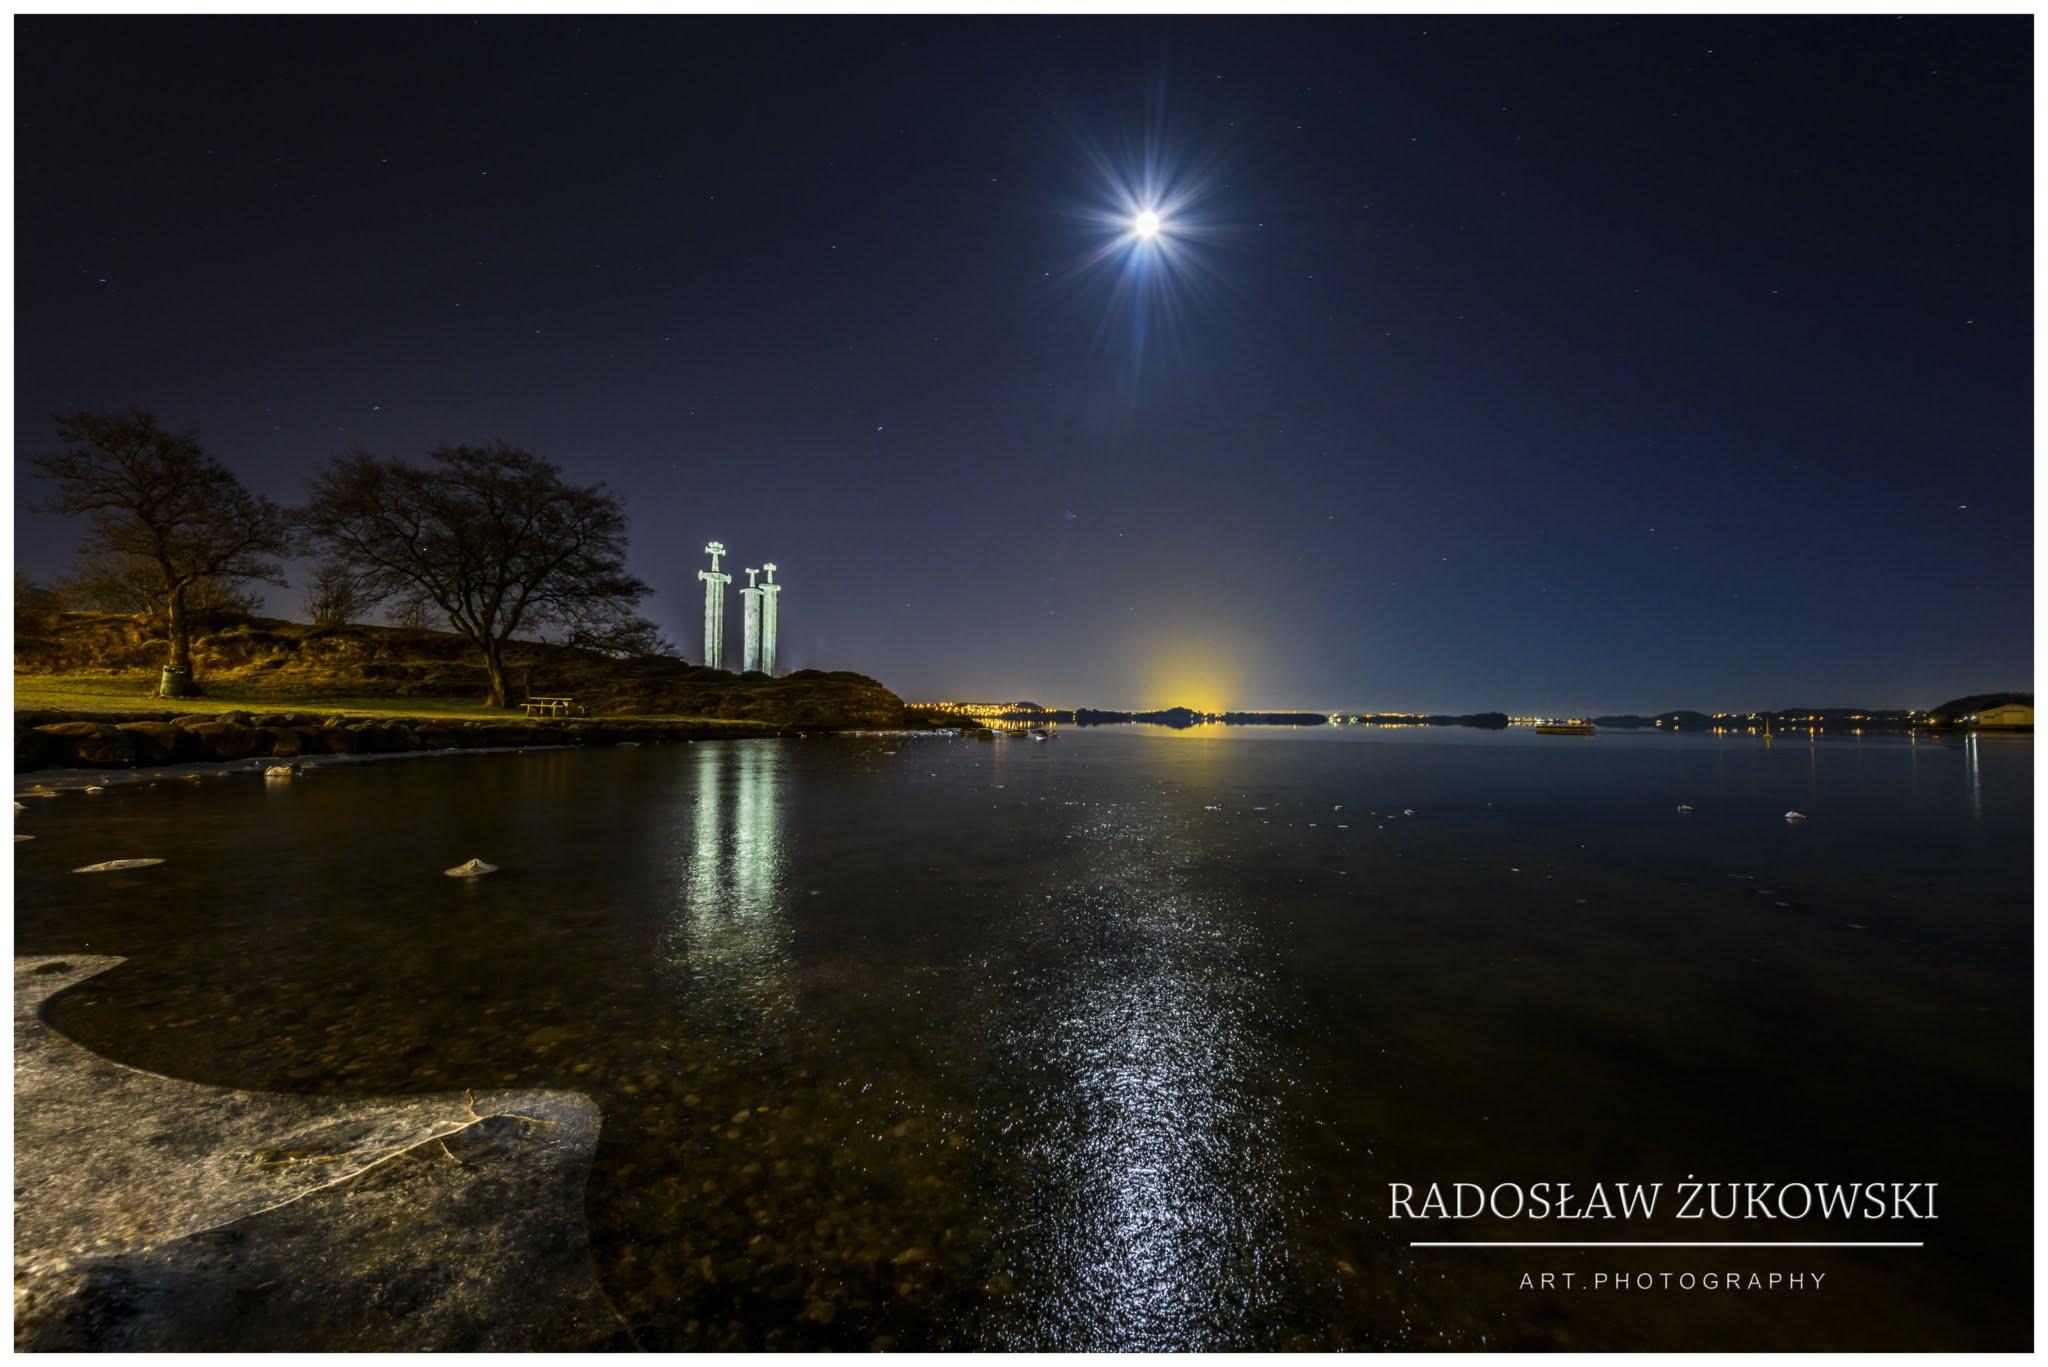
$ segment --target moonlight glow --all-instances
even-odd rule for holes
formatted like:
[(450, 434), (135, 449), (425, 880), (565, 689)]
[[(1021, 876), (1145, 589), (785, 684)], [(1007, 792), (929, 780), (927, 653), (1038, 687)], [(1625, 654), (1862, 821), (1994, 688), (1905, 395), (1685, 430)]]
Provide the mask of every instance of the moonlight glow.
[(1246, 211), (1229, 192), (1222, 154), (1214, 143), (1174, 137), (1156, 120), (1142, 132), (1116, 139), (1074, 126), (1072, 145), (1078, 193), (1060, 213), (1071, 224), (1075, 254), (1042, 275), (1049, 292), (1087, 292), (1103, 310), (1093, 360), (1113, 362), (1108, 383), (1132, 397), (1147, 354), (1178, 353), (1202, 339), (1193, 320), (1222, 296), (1223, 249), (1240, 231), (1218, 215), (1227, 209), (1241, 219)]

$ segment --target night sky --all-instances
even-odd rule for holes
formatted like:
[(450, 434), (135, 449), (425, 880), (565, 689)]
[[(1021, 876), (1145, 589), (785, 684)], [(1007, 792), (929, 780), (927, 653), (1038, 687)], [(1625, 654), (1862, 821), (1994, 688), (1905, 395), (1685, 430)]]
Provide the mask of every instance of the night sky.
[[(1634, 19), (363, 19), (17, 19), (17, 451), (51, 448), (53, 409), (141, 405), (202, 435), (255, 489), (293, 503), (312, 464), (351, 446), (416, 458), (437, 442), (504, 438), (627, 494), (648, 612), (699, 660), (701, 545), (720, 538), (739, 565), (781, 564), (784, 665), (861, 669), (911, 698), (1030, 698), (1052, 704), (1594, 711), (1850, 704), (1928, 706), (1963, 692), (2031, 686), (2031, 30), (2028, 18)], [(16, 456), (18, 564), (41, 579), (62, 571), (79, 529), (23, 509), (42, 495)], [(1129, 215), (1156, 194), (1168, 206), (1161, 238), (1133, 240)], [(300, 616), (298, 589), (271, 592), (272, 610)]]

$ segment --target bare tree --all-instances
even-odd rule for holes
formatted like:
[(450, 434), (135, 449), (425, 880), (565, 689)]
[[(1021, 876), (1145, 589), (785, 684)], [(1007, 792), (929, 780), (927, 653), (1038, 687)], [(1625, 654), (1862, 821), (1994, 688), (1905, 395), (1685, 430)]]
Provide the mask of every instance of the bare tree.
[(17, 636), (29, 634), (45, 628), (62, 608), (62, 600), (55, 591), (36, 582), (17, 569), (15, 573), (14, 618)]
[(277, 558), (287, 551), (287, 523), (281, 510), (269, 500), (248, 491), (233, 473), (203, 449), (195, 432), (171, 433), (160, 426), (151, 414), (138, 408), (120, 414), (99, 414), (84, 410), (56, 416), (57, 434), (69, 450), (31, 457), (39, 475), (57, 484), (50, 511), (89, 519), (83, 554), (135, 557), (155, 568), (169, 643), (160, 691), (166, 697), (184, 696), (193, 690), (188, 609), (193, 586), (202, 581), (283, 583)]
[(311, 502), (301, 515), (303, 526), (327, 555), (368, 578), (378, 595), (423, 597), (482, 653), (488, 676), (490, 706), (508, 705), (503, 648), (516, 634), (631, 607), (652, 590), (625, 570), (626, 518), (622, 500), (602, 487), (566, 483), (558, 466), (500, 442), (481, 447), (444, 445), (433, 450), (426, 466), (359, 453), (332, 459), (311, 478)]
[(632, 611), (629, 606), (612, 603), (601, 605), (598, 611), (579, 614), (567, 623), (566, 644), (621, 659), (652, 657), (680, 658), (680, 652), (655, 623)]
[(34, 612), (51, 612), (61, 610), (61, 601), (54, 590), (36, 581), (17, 568), (14, 573), (16, 607)]
[(314, 567), (307, 580), (304, 597), (304, 606), (313, 624), (320, 627), (335, 627), (344, 625), (377, 606), (380, 600), (369, 577), (338, 561), (328, 560)]
[[(159, 567), (149, 558), (123, 552), (102, 551), (95, 553), (81, 552), (54, 589), (66, 610), (150, 616), (160, 622), (166, 621), (168, 606)], [(192, 580), (185, 592), (186, 615), (193, 622), (252, 614), (259, 605), (258, 596), (237, 583), (213, 577)]]
[(386, 622), (393, 627), (411, 630), (431, 630), (434, 626), (434, 605), (423, 596), (414, 593), (404, 595), (390, 602), (385, 611)]

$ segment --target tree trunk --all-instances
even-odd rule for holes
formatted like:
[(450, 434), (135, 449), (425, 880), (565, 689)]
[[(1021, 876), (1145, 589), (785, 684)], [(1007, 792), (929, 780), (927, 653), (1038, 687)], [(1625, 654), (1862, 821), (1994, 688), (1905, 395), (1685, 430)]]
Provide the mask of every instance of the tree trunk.
[(508, 690), (500, 643), (495, 640), (487, 640), (484, 649), (489, 685), (488, 707), (501, 709), (509, 707)]
[(179, 585), (168, 592), (166, 604), (166, 621), (168, 641), (168, 658), (160, 680), (160, 696), (171, 698), (190, 696), (194, 692), (192, 676), (189, 623), (186, 615), (185, 586)]

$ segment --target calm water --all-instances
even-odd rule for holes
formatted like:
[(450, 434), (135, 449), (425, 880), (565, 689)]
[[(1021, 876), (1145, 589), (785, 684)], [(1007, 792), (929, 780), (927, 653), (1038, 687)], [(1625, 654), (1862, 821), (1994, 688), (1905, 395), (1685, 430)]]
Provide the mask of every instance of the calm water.
[[(1782, 739), (1456, 732), (1106, 731), (1033, 741), (871, 737), (412, 760), (334, 768), (286, 785), (244, 776), (36, 801), (17, 818), (18, 951), (128, 955), (129, 962), (53, 1003), (58, 1026), (116, 1059), (202, 1081), (301, 1092), (548, 1086), (587, 1091), (605, 1112), (587, 1210), (604, 1281), (646, 1347), (2026, 1347), (2030, 1339), (2031, 740)], [(1848, 1237), (1929, 1239), (1928, 1249), (1727, 1254), (1417, 1250), (1385, 1216), (1389, 1181), (1683, 1180), (1940, 1181), (1939, 1223), (1903, 1234), (1866, 1226)], [(1546, 1293), (1516, 1289), (1524, 1270), (1826, 1270), (1821, 1293)], [(130, 855), (170, 861), (147, 872), (75, 877), (70, 867)], [(504, 869), (475, 883), (440, 875), (473, 855)]]

